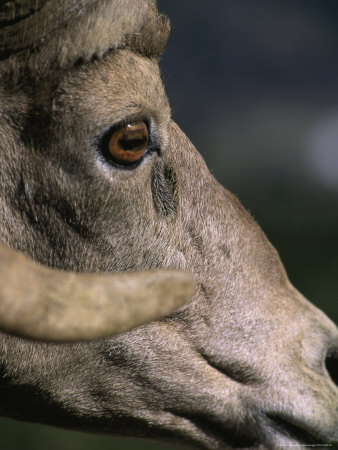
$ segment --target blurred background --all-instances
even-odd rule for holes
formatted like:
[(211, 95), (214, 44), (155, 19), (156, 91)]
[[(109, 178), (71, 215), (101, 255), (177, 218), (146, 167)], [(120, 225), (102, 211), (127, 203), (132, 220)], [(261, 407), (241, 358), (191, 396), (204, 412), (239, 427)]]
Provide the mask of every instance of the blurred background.
[[(174, 118), (203, 155), (211, 171), (222, 184), (236, 194), (260, 224), (281, 255), (292, 282), (303, 294), (338, 322), (338, 2), (334, 0), (188, 0), (183, 1), (157, 0), (159, 10), (171, 18), (172, 34), (161, 63), (164, 80), (171, 103)], [(104, 450), (108, 449), (129, 450), (173, 450), (177, 447), (65, 431), (3, 419), (0, 422), (0, 450)]]

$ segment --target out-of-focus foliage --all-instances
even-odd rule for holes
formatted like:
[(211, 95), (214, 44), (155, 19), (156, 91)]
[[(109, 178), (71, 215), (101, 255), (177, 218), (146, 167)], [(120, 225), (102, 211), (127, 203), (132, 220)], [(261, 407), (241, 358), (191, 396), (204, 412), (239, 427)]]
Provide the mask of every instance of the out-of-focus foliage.
[(338, 60), (336, 55), (338, 46), (338, 4), (329, 0), (254, 0), (233, 0), (206, 2), (199, 0), (179, 3), (158, 0), (159, 9), (170, 16), (172, 24), (172, 33), (167, 50), (161, 62), (164, 79), (171, 102), (174, 117), (203, 155), (214, 174), (223, 185), (238, 195), (245, 206), (249, 209), (280, 253), (292, 281), (300, 291), (338, 322)]

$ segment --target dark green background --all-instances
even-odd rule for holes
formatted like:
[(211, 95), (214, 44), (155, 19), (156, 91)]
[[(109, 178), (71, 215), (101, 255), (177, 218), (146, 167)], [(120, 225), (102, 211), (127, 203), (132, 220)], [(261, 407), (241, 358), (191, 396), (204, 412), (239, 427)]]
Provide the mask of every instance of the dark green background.
[[(202, 153), (212, 171), (219, 181), (238, 195), (244, 204), (256, 218), (280, 253), (292, 281), (301, 292), (338, 322), (338, 158), (333, 157), (331, 178), (325, 179), (309, 161), (308, 150), (321, 125), (337, 119), (338, 130), (338, 2), (326, 0), (189, 0), (182, 2), (167, 0), (158, 0), (159, 9), (171, 17), (173, 28), (168, 47), (161, 64), (175, 119)], [(174, 448), (158, 444), (77, 433), (2, 419), (0, 423), (0, 450), (100, 450), (109, 449), (162, 450)], [(337, 182), (332, 181), (332, 170), (337, 176)], [(325, 147), (320, 157), (325, 158)]]

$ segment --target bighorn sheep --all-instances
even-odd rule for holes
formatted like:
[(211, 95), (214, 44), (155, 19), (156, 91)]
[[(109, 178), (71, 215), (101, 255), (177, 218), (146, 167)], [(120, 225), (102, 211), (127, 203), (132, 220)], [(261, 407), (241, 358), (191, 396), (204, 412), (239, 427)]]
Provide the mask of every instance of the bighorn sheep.
[[(1, 81), (0, 108), (1, 157), (0, 197), (2, 216), (0, 235), (5, 246), (1, 250), (1, 383), (1, 415), (76, 429), (175, 441), (205, 449), (301, 447), (338, 441), (338, 335), (336, 326), (291, 286), (277, 254), (255, 222), (234, 197), (217, 183), (190, 142), (172, 121), (157, 64), (169, 32), (168, 20), (158, 14), (152, 0), (25, 0), (4, 2), (0, 7), (0, 59)], [(59, 339), (69, 341), (104, 336), (123, 331), (113, 337), (85, 342), (49, 342)], [(136, 272), (142, 272), (108, 275), (107, 272)]]

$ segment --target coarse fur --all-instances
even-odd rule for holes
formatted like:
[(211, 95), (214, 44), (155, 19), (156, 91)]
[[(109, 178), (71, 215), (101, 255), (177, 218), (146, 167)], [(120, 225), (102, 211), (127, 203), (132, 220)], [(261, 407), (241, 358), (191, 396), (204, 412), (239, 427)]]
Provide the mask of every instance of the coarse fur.
[[(84, 343), (55, 344), (34, 342), (5, 334), (1, 335), (0, 411), (2, 415), (75, 429), (172, 441), (207, 449), (302, 447), (306, 444), (318, 444), (338, 441), (338, 389), (325, 368), (325, 355), (337, 355), (338, 337), (336, 326), (291, 286), (278, 255), (258, 226), (233, 195), (218, 184), (193, 146), (170, 117), (170, 108), (162, 84), (157, 62), (168, 35), (168, 21), (157, 14), (152, 2), (145, 0), (82, 1), (83, 10), (70, 14), (66, 22), (57, 23), (50, 36), (48, 27), (25, 49), (22, 37), (2, 46), (0, 109), (0, 202), (2, 214), (0, 237), (3, 243), (50, 267), (79, 272), (106, 272), (148, 270), (159, 268), (188, 270), (194, 274), (197, 285), (191, 302), (173, 314), (112, 338)], [(126, 168), (115, 165), (105, 157), (100, 144), (108, 129), (131, 120), (145, 120), (149, 126), (152, 146), (138, 166)], [(55, 1), (55, 15), (59, 17), (60, 2)]]

